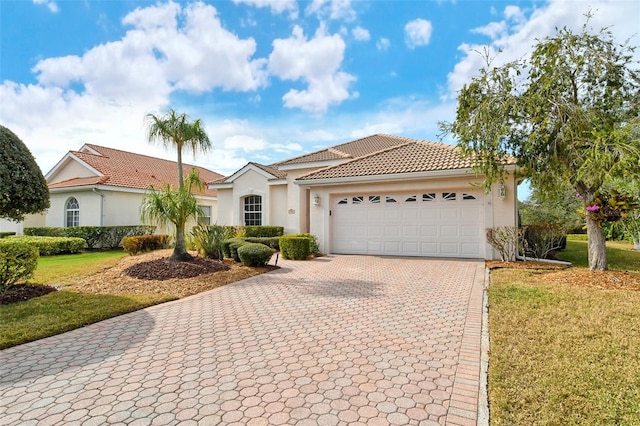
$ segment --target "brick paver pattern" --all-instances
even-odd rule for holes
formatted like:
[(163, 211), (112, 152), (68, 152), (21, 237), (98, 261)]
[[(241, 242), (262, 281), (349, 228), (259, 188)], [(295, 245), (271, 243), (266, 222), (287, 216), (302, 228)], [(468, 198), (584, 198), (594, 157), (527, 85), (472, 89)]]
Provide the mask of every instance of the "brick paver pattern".
[(391, 258), (367, 256), (330, 256), (304, 262), (279, 261), (281, 269), (191, 297), (138, 311), (53, 337), (1, 351), (0, 418), (3, 425), (195, 424), (292, 425), (468, 425), (476, 424), (480, 369), (480, 340), (484, 267), (483, 262), (416, 258)]

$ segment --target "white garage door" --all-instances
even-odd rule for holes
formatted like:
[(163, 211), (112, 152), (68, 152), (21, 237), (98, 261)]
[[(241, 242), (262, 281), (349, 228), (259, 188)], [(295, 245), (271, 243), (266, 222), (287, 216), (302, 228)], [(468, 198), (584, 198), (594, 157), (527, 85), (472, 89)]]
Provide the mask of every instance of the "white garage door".
[(484, 258), (484, 195), (482, 191), (458, 190), (448, 191), (424, 191), (408, 193), (395, 193), (356, 194), (347, 196), (336, 196), (332, 201), (332, 230), (333, 252), (345, 254), (366, 254), (412, 256), (427, 256), (473, 258)]

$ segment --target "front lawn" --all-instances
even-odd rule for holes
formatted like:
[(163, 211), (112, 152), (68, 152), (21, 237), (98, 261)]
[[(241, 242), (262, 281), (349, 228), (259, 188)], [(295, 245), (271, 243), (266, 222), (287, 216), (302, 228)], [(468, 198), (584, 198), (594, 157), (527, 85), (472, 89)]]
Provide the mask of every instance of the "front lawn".
[(73, 254), (50, 256), (42, 256), (39, 258), (38, 265), (33, 277), (28, 281), (31, 283), (44, 284), (54, 286), (69, 284), (79, 277), (87, 276), (113, 266), (122, 258), (128, 255), (125, 251), (107, 251), (85, 252), (77, 254)]
[[(492, 271), (489, 293), (489, 326), (491, 345), (489, 364), (489, 391), (491, 425), (580, 425), (593, 424), (640, 425), (640, 293), (637, 286), (632, 289), (613, 289), (581, 284), (579, 279), (571, 281), (557, 279), (558, 274), (570, 275), (595, 274), (586, 269), (586, 242), (569, 241), (567, 251), (558, 256), (581, 266), (568, 271), (554, 271), (502, 269)], [(610, 266), (624, 271), (638, 271), (640, 267), (640, 252), (634, 252), (615, 244), (608, 245)], [(617, 280), (628, 275), (612, 275)]]
[[(632, 251), (633, 244), (621, 241), (610, 241), (605, 244), (607, 244), (607, 250), (609, 269), (613, 270), (632, 271), (640, 272), (640, 251)], [(559, 259), (571, 262), (574, 266), (579, 267), (588, 268), (587, 241), (568, 240), (566, 250), (558, 253), (557, 256)]]

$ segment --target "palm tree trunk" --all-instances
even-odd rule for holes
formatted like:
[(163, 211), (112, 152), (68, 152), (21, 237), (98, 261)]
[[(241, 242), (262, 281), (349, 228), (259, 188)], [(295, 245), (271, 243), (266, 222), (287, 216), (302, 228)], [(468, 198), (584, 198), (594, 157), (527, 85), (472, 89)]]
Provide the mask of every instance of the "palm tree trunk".
[(187, 252), (186, 244), (184, 226), (176, 226), (176, 239), (173, 253), (169, 259), (170, 261), (175, 262), (188, 261), (193, 260), (193, 256)]

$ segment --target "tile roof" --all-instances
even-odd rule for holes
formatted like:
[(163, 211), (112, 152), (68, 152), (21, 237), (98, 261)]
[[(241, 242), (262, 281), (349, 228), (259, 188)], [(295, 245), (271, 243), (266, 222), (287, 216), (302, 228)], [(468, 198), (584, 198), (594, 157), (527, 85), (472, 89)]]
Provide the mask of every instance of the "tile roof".
[[(270, 165), (265, 165), (260, 163), (254, 162), (250, 162), (238, 170), (241, 170), (250, 165), (252, 165), (274, 176), (274, 178), (268, 180), (282, 179), (286, 179), (287, 175), (287, 172), (279, 170), (277, 167)], [(216, 180), (207, 182), (210, 184), (221, 184), (228, 183), (227, 179), (234, 175), (229, 176), (220, 178)]]
[(379, 137), (386, 137), (404, 141), (402, 143), (338, 165), (325, 168), (300, 177), (296, 180), (326, 179), (365, 176), (397, 174), (419, 172), (472, 168), (472, 161), (468, 159), (462, 159), (459, 154), (459, 149), (447, 144), (383, 135), (375, 135)]
[[(71, 179), (59, 182), (49, 182), (49, 189), (100, 184), (126, 188), (147, 189), (150, 185), (157, 189), (168, 183), (176, 187), (178, 186), (177, 167), (176, 162), (91, 144), (84, 144), (90, 150), (76, 151), (69, 151), (75, 156), (101, 173), (104, 176)], [(220, 179), (222, 175), (204, 168), (183, 163), (184, 175), (188, 174), (192, 167), (196, 167), (204, 183)], [(209, 189), (205, 186), (203, 194), (209, 196), (216, 196), (218, 191)]]
[(312, 153), (306, 154), (274, 164), (278, 166), (304, 163), (309, 162), (315, 162), (332, 160), (349, 159), (360, 157), (382, 150), (406, 143), (408, 139), (396, 136), (381, 134), (376, 134), (367, 137), (321, 150)]

